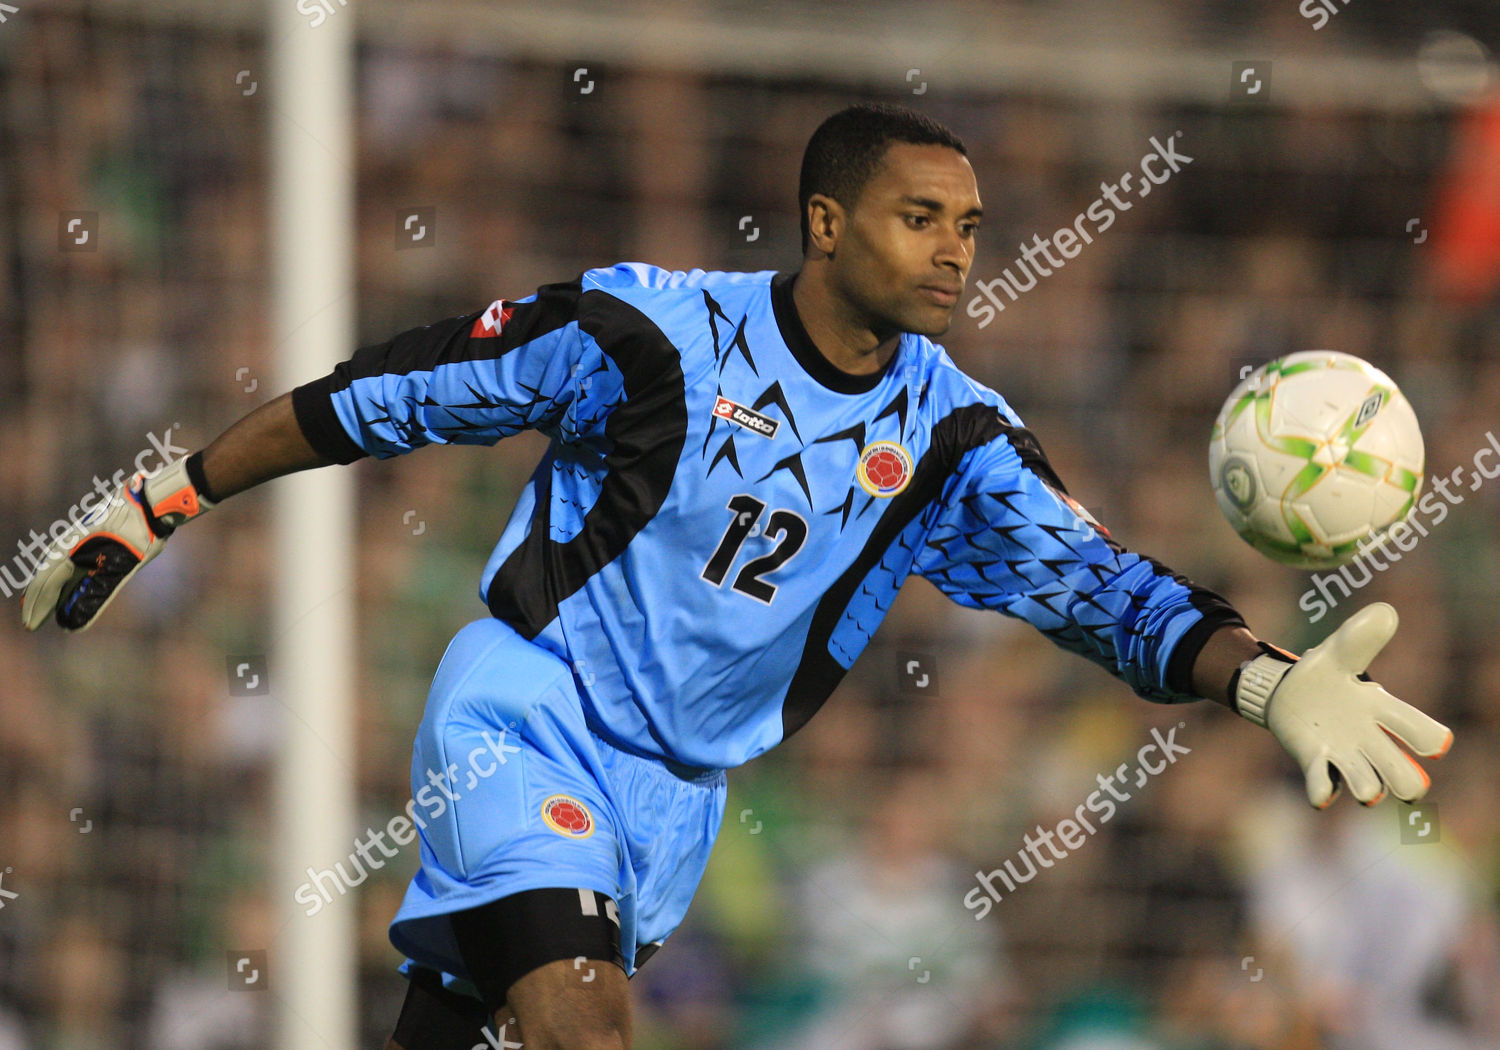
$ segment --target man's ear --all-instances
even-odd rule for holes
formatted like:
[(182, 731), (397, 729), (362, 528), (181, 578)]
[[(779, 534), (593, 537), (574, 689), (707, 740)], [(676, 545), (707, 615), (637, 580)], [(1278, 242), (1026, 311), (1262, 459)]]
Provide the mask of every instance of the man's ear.
[(823, 254), (832, 257), (838, 240), (842, 237), (847, 219), (842, 206), (833, 198), (824, 194), (812, 194), (807, 202), (809, 229), (809, 247), (817, 250)]

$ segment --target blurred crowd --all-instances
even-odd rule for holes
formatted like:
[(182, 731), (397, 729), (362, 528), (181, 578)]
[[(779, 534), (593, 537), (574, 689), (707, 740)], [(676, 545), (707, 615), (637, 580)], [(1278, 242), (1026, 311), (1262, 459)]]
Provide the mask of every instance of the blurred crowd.
[[(1317, 626), (1297, 606), (1308, 576), (1267, 562), (1236, 538), (1215, 507), (1205, 470), (1209, 424), (1244, 367), (1296, 349), (1333, 348), (1366, 357), (1396, 377), (1424, 425), (1429, 476), (1466, 464), (1500, 424), (1500, 342), (1494, 274), (1441, 265), (1471, 257), (1474, 212), (1500, 214), (1500, 160), (1485, 147), (1499, 98), (1396, 116), (1290, 98), (1251, 108), (932, 94), (913, 101), (966, 138), (987, 212), (971, 283), (997, 276), (1027, 241), (1066, 225), (1158, 137), (1176, 132), (1193, 164), (982, 331), (960, 312), (944, 343), (959, 364), (1004, 395), (1039, 438), (1065, 483), (1117, 538), (1231, 598), (1259, 635), (1300, 650), (1367, 600), (1390, 600), (1405, 619), (1373, 673), (1458, 732), (1425, 807), (1307, 807), (1295, 768), (1270, 737), (1214, 704), (1152, 705), (1022, 624), (958, 608), (921, 580), (909, 584), (871, 647), (817, 719), (781, 748), (730, 774), (729, 817), (688, 920), (635, 980), (640, 1050), (1155, 1050), (1467, 1049), (1500, 1046), (1500, 818), (1490, 804), (1500, 750), (1500, 657), (1493, 608), (1500, 597), (1499, 482), (1473, 490), (1417, 548)], [(273, 696), (232, 696), (231, 657), (271, 653), (268, 499), (263, 488), (236, 497), (179, 536), (87, 635), (24, 634), (13, 592), (0, 662), (0, 1050), (266, 1047), (276, 956), (265, 995), (236, 992), (229, 958), (266, 947), (300, 910), (267, 894), (277, 707)], [(0, 540), (24, 540), (159, 438), (193, 450), (276, 393), (268, 289), (267, 91), (244, 92), (266, 63), (259, 37), (30, 9), (0, 64), (0, 331)], [(682, 269), (796, 269), (796, 181), (802, 146), (825, 115), (876, 94), (843, 84), (616, 71), (585, 99), (558, 65), (464, 51), (362, 47), (358, 67), (358, 345), (621, 260)], [(529, 433), (492, 448), (443, 448), (349, 467), (358, 477), (359, 761), (360, 834), (405, 807), (412, 733), (446, 640), (485, 610), (476, 593), (480, 568), (544, 444)], [(964, 897), (1037, 827), (1054, 828), (1155, 730), (1191, 751), (1138, 788), (1088, 842), (976, 918)], [(405, 991), (385, 929), (417, 861), (410, 850), (331, 906), (358, 909), (363, 1046), (383, 1045)], [(399, 213), (436, 208), (435, 245), (396, 251)], [(96, 251), (63, 251), (60, 215), (96, 213)]]

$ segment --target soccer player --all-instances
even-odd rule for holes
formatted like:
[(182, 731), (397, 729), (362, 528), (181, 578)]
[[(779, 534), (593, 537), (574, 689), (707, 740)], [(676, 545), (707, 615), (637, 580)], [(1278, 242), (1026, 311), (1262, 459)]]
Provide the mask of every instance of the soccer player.
[[(481, 574), (479, 593), (489, 612), (457, 633), (438, 666), (415, 741), (413, 796), (444, 799), (420, 831), (421, 865), (390, 928), (410, 987), (390, 1048), (466, 1050), (485, 1042), (484, 1023), (533, 1050), (619, 1050), (632, 1042), (627, 981), (682, 921), (724, 816), (726, 772), (783, 741), (813, 717), (866, 645), (906, 576), (919, 573), (958, 603), (1025, 619), (1061, 646), (1097, 662), (1147, 700), (1169, 703), (1209, 697), (1270, 730), (1303, 768), (1310, 803), (1327, 807), (1343, 782), (1361, 803), (1422, 797), (1430, 781), (1412, 757), (1445, 754), (1452, 733), (1362, 674), (1397, 626), (1389, 605), (1368, 606), (1301, 659), (1256, 639), (1226, 600), (1119, 544), (1068, 494), (1033, 436), (1001, 396), (965, 375), (931, 338), (946, 333), (972, 264), (982, 207), (964, 145), (947, 128), (899, 106), (855, 106), (827, 118), (808, 142), (799, 182), (803, 259), (798, 273), (670, 272), (638, 262), (604, 267), (362, 349), (327, 375), (255, 409), (206, 447), (153, 476), (133, 476), (36, 577), (22, 600), (25, 626), (85, 630), (176, 529), (236, 493), (287, 472), (450, 443), (491, 443), (531, 426), (552, 438)], [(458, 786), (459, 763), (488, 749), (506, 757), (484, 780)]]

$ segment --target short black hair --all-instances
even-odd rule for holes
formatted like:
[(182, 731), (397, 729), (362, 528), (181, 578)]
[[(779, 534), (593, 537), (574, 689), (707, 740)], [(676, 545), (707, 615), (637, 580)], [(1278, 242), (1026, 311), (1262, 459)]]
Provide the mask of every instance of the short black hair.
[(851, 106), (828, 117), (812, 135), (804, 152), (799, 181), (799, 203), (802, 251), (805, 256), (810, 238), (807, 203), (814, 193), (829, 196), (847, 208), (853, 208), (868, 181), (875, 175), (890, 144), (900, 142), (919, 145), (934, 144), (946, 146), (967, 157), (966, 146), (951, 130), (929, 117), (903, 106), (885, 103), (867, 103)]

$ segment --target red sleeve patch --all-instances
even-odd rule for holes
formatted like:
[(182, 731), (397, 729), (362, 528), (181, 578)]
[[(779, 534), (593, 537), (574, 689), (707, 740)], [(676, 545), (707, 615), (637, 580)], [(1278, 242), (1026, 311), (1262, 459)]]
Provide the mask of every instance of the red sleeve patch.
[(498, 336), (513, 313), (514, 305), (504, 300), (497, 300), (490, 305), (474, 323), (469, 333), (469, 338), (492, 338)]

